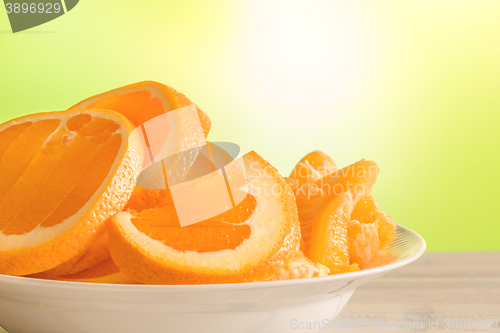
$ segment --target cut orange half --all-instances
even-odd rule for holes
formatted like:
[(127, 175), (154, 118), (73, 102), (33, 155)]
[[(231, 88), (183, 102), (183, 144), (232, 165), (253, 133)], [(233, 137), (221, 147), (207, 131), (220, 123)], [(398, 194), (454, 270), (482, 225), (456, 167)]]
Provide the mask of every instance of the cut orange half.
[(294, 258), (299, 249), (300, 237), (299, 226), (293, 193), (275, 168), (254, 152), (250, 152), (243, 157), (248, 185), (248, 195), (238, 206), (208, 220), (181, 228), (172, 203), (159, 208), (146, 209), (139, 213), (122, 212), (114, 216), (109, 232), (111, 256), (122, 272), (133, 279), (148, 284), (195, 284), (258, 281), (267, 279), (281, 271), (287, 262)]
[[(194, 104), (191, 100), (181, 93), (169, 86), (153, 81), (144, 81), (117, 88), (88, 98), (74, 105), (69, 109), (79, 109), (96, 108), (113, 110), (120, 113), (132, 122), (135, 126), (139, 126), (152, 119), (167, 112), (180, 108)], [(196, 106), (201, 126), (207, 137), (211, 126), (211, 121), (206, 113)]]
[(113, 110), (120, 113), (129, 119), (137, 128), (142, 139), (145, 152), (143, 171), (137, 185), (149, 189), (163, 189), (168, 188), (163, 176), (163, 159), (171, 155), (169, 175), (177, 180), (184, 178), (196, 158), (199, 151), (198, 147), (205, 145), (205, 140), (210, 130), (211, 122), (207, 114), (203, 111), (184, 95), (171, 87), (152, 81), (144, 81), (125, 86), (88, 98), (74, 105), (71, 109), (94, 108), (101, 108)]
[(134, 125), (120, 114), (109, 110), (73, 110), (58, 112), (40, 113), (15, 119), (0, 125), (0, 274), (26, 275), (49, 270), (83, 253), (103, 231), (106, 220), (124, 207), (132, 192), (142, 164), (143, 151), (138, 138), (132, 134)]

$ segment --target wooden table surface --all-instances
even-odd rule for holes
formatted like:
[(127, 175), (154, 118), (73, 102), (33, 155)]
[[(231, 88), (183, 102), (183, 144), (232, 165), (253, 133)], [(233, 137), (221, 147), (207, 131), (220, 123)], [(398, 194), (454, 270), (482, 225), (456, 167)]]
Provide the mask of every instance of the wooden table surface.
[[(334, 322), (333, 327), (321, 332), (344, 332), (348, 331), (363, 332), (397, 331), (406, 332), (474, 332), (478, 331), (489, 332), (500, 332), (500, 328), (494, 328), (493, 320), (500, 321), (500, 252), (493, 253), (427, 253), (415, 262), (375, 280), (357, 289), (346, 307)], [(464, 322), (471, 327), (464, 329), (459, 328)], [(350, 323), (354, 325), (342, 330), (341, 325), (345, 327)], [(429, 320), (433, 325), (434, 330), (429, 328)], [(383, 323), (385, 329), (376, 328)], [(390, 321), (392, 329), (387, 329)], [(6, 332), (0, 328), (0, 333)], [(359, 323), (358, 327), (353, 324)]]
[[(394, 331), (418, 332), (466, 332), (487, 331), (500, 332), (500, 327), (495, 329), (492, 324), (493, 319), (500, 321), (500, 252), (490, 253), (427, 253), (415, 262), (409, 265), (370, 282), (356, 290), (348, 304), (334, 322), (337, 326), (321, 332), (328, 332), (354, 331), (363, 332), (389, 331), (375, 328), (376, 324), (391, 322)], [(346, 330), (338, 329), (341, 323), (345, 325), (359, 320), (360, 325)], [(363, 322), (372, 322), (372, 328), (363, 326)], [(434, 327), (438, 324), (438, 329), (429, 329), (429, 319)], [(465, 329), (460, 328), (461, 322), (471, 326)], [(402, 330), (397, 328), (398, 323)], [(489, 324), (489, 329), (484, 329)]]

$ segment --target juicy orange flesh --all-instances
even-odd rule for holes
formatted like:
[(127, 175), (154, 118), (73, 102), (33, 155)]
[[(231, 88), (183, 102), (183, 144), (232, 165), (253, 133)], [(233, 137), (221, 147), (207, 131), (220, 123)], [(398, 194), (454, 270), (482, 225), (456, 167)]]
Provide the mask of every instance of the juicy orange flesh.
[(132, 218), (132, 222), (136, 228), (144, 233), (153, 239), (160, 241), (165, 245), (177, 250), (182, 251), (210, 252), (228, 249), (234, 249), (250, 236), (251, 230), (250, 226), (243, 223), (251, 217), (256, 207), (257, 202), (253, 196), (248, 195), (240, 204), (222, 214), (206, 220), (189, 226), (181, 227), (173, 203), (167, 204), (161, 208), (145, 210), (137, 214)]
[(376, 227), (370, 223), (354, 223), (348, 226), (348, 240), (349, 258), (349, 262), (358, 264), (361, 268), (374, 257), (379, 250), (380, 246), (379, 238)]
[(291, 171), (290, 177), (298, 180), (300, 184), (307, 182), (313, 171), (311, 168), (315, 170), (319, 174), (323, 176), (336, 172), (337, 168), (331, 157), (327, 155), (320, 151), (313, 151), (302, 158), (297, 164), (292, 172)]
[(359, 264), (361, 268), (365, 268), (367, 264), (377, 256), (380, 255), (379, 251), (383, 251), (387, 249), (390, 244), (396, 237), (396, 226), (390, 217), (380, 211), (376, 202), (371, 195), (367, 195), (358, 202), (351, 216), (351, 220), (359, 221), (359, 224), (355, 223), (351, 224), (348, 230), (350, 262)]
[(374, 162), (362, 160), (326, 176), (315, 182), (303, 191), (302, 188), (296, 191), (296, 201), (301, 228), (302, 236), (305, 243), (305, 254), (309, 256), (309, 250), (311, 239), (311, 224), (313, 220), (321, 210), (328, 206), (330, 202), (343, 193), (349, 190), (354, 193), (363, 192), (367, 187), (371, 187), (374, 183), (378, 174), (378, 168)]
[(319, 262), (329, 268), (331, 274), (347, 272), (349, 268), (348, 237), (347, 228), (351, 212), (349, 210), (349, 198), (345, 195), (341, 195), (332, 200), (328, 206), (318, 215), (313, 223), (312, 238), (312, 242), (310, 252), (311, 260)]
[(385, 250), (396, 237), (396, 226), (391, 217), (380, 211), (377, 203), (371, 195), (367, 195), (358, 202), (352, 214), (351, 219), (356, 220), (363, 224), (369, 224), (377, 222), (378, 226), (377, 231), (381, 250)]
[(367, 195), (360, 200), (357, 204), (352, 214), (351, 219), (359, 221), (361, 223), (371, 223), (375, 222), (377, 216), (378, 210), (379, 212), (378, 206), (374, 199), (372, 195)]
[[(59, 119), (50, 119), (18, 125), (8, 133), (0, 132), (0, 138), (7, 138), (11, 141), (0, 140), (3, 146), (8, 145), (0, 157), (0, 168), (3, 172), (0, 176), (0, 229), (5, 235), (19, 235), (27, 233), (39, 226), (44, 227), (54, 226), (78, 212), (102, 184), (107, 176), (120, 148), (122, 140), (121, 135), (115, 133), (119, 126), (109, 119), (93, 118), (87, 114), (80, 114), (70, 119), (63, 125)], [(17, 136), (11, 133), (17, 131)]]
[(138, 126), (149, 120), (166, 112), (161, 101), (158, 97), (152, 97), (152, 94), (148, 91), (144, 90), (140, 90), (122, 94), (120, 93), (115, 94), (108, 97), (102, 98), (87, 106), (86, 108), (102, 108), (112, 110), (120, 113), (130, 120), (133, 123)]

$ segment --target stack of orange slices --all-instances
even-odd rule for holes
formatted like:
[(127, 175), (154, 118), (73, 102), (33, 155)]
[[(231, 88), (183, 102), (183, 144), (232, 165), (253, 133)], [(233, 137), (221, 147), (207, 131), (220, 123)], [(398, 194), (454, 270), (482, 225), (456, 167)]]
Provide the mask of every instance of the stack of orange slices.
[[(147, 81), (125, 86), (87, 99), (64, 111), (32, 114), (0, 124), (0, 274), (81, 282), (163, 284), (200, 284), (268, 281), (322, 276), (372, 267), (396, 237), (395, 224), (389, 216), (380, 211), (371, 194), (371, 189), (378, 175), (378, 168), (374, 162), (364, 160), (339, 170), (330, 157), (317, 150), (301, 159), (289, 177), (282, 177), (274, 167), (252, 150), (241, 158), (246, 174), (245, 197), (223, 211), (196, 223), (182, 226), (174, 197), (173, 186), (169, 188), (165, 166), (163, 172), (165, 188), (150, 189), (137, 186), (137, 180), (151, 154), (151, 147), (145, 134), (145, 124), (155, 118), (184, 107), (193, 106), (205, 140), (209, 133), (211, 122), (207, 114), (175, 89), (156, 82)], [(188, 130), (176, 132), (178, 149), (195, 140), (186, 124), (175, 124), (175, 116), (165, 131), (181, 125)], [(213, 164), (212, 156), (225, 153), (212, 148), (208, 165)]]

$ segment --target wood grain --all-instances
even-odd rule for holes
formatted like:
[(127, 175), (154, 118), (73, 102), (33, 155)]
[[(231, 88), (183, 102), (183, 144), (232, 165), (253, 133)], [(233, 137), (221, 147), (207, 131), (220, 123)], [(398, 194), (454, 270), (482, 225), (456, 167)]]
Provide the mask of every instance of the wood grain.
[[(348, 331), (338, 329), (341, 323), (360, 321), (358, 328), (354, 326), (347, 329), (359, 332), (378, 331), (374, 328), (375, 322), (392, 322), (393, 330), (398, 331), (396, 323), (406, 324), (411, 329), (404, 329), (400, 331), (417, 332), (444, 332), (455, 331), (466, 332), (487, 331), (500, 332), (500, 328), (487, 330), (479, 328), (479, 322), (487, 326), (489, 320), (495, 319), (500, 321), (500, 252), (493, 253), (426, 253), (417, 261), (371, 282), (357, 289), (346, 307), (335, 321), (332, 328), (323, 330), (322, 332), (333, 332)], [(463, 318), (472, 328), (460, 329), (445, 328), (447, 318), (451, 327), (454, 319), (459, 323)], [(434, 323), (438, 321), (438, 329), (429, 329), (429, 320)], [(371, 329), (362, 324), (362, 320), (373, 323)], [(422, 328), (417, 324), (422, 322)]]

